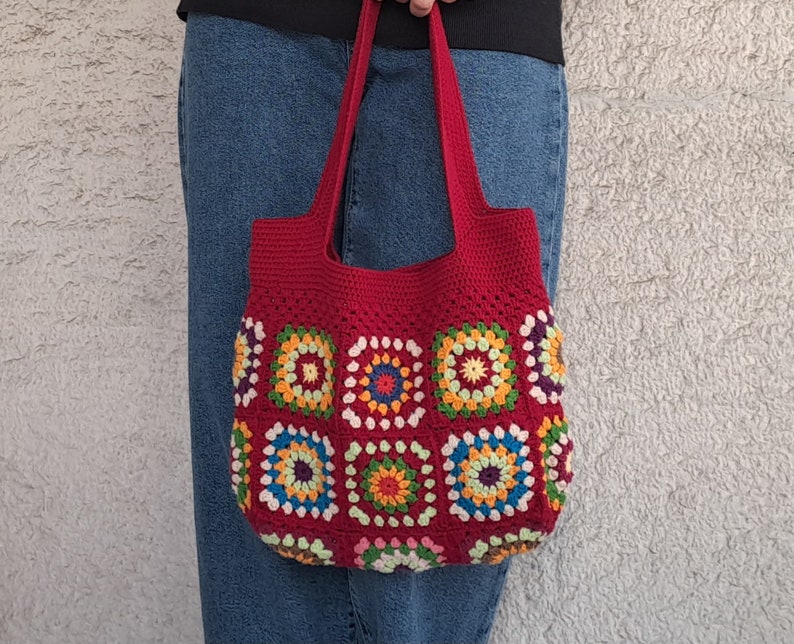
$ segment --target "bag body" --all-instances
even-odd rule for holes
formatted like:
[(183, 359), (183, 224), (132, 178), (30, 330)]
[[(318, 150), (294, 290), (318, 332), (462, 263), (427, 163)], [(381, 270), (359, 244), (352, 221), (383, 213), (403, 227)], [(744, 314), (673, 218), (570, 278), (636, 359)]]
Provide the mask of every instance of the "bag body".
[(507, 556), (532, 551), (554, 530), (571, 481), (573, 444), (561, 402), (566, 379), (562, 350), (563, 333), (556, 322), (542, 278), (537, 226), (533, 210), (488, 207), (477, 175), (462, 101), (437, 5), (429, 16), (436, 109), (456, 246), (449, 254), (388, 272), (343, 265), (333, 246), (332, 235), (379, 10), (378, 0), (365, 0), (334, 139), (313, 205), (305, 215), (254, 220), (249, 263), (250, 291), (236, 341), (233, 374), (235, 414), (230, 451), (232, 487), (241, 510), (257, 534), (278, 553), (307, 564), (352, 567), (388, 572), (400, 569), (416, 571), (452, 564), (499, 563)]

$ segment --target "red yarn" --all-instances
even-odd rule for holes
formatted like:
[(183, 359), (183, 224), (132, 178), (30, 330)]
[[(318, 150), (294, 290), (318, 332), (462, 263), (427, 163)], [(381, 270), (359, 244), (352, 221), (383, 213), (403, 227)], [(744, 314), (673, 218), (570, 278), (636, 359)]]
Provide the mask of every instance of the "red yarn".
[(364, 0), (351, 64), (331, 148), (312, 207), (300, 217), (258, 218), (253, 224), (249, 265), (251, 288), (237, 341), (235, 430), (232, 437), (233, 486), (242, 510), (256, 532), (280, 553), (306, 563), (373, 568), (385, 572), (402, 567), (418, 570), (435, 565), (499, 562), (505, 556), (531, 550), (554, 530), (572, 474), (570, 467), (572, 444), (560, 400), (565, 379), (561, 350), (562, 333), (555, 321), (541, 273), (540, 244), (535, 213), (531, 208), (505, 209), (488, 206), (479, 180), (461, 94), (437, 4), (429, 16), (436, 111), (456, 243), (453, 251), (428, 261), (386, 271), (343, 265), (332, 242), (352, 138), (365, 83), (380, 4), (377, 0)]

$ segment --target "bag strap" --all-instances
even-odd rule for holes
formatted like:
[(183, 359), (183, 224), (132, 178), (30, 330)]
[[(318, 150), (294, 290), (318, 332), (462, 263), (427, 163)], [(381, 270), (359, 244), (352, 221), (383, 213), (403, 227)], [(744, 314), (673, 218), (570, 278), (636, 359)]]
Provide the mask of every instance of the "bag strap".
[[(440, 143), (455, 237), (456, 247), (474, 218), (484, 212), (488, 205), (483, 193), (472, 148), (467, 119), (454, 65), (443, 26), (439, 7), (436, 1), (429, 15), (430, 45), (436, 113), (438, 121)], [(363, 0), (350, 68), (344, 89), (334, 137), (310, 212), (325, 229), (323, 252), (335, 253), (331, 241), (340, 204), (351, 145), (364, 90), (381, 2), (377, 0)]]

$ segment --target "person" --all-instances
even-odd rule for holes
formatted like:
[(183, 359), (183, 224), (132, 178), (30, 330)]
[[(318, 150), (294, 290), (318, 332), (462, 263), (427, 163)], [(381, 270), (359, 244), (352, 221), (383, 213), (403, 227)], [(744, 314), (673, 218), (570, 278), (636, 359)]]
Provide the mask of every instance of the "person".
[[(495, 565), (446, 566), (417, 573), (382, 574), (376, 571), (304, 565), (278, 555), (251, 530), (229, 489), (229, 445), (235, 407), (229, 390), (234, 341), (248, 292), (247, 260), (253, 219), (305, 213), (312, 202), (334, 130), (361, 0), (242, 0), (232, 3), (209, 0), (181, 0), (177, 13), (186, 23), (178, 96), (178, 140), (187, 226), (189, 397), (194, 505), (204, 641), (219, 644), (484, 644), (489, 638), (512, 558)], [(562, 233), (568, 142), (568, 94), (560, 37), (560, 0), (444, 0), (440, 6), (467, 113), (477, 165), (488, 202), (499, 207), (532, 207), (537, 215), (544, 281), (552, 304), (555, 298)], [(386, 270), (431, 259), (451, 251), (454, 242), (439, 148), (427, 38), (427, 17), (433, 0), (384, 0), (354, 142), (334, 242), (343, 263)]]
[[(410, 5), (410, 10), (412, 14), (418, 17), (426, 17), (430, 12), (434, 3), (434, 0), (397, 0), (397, 2)], [(441, 0), (444, 2), (451, 3), (457, 0)]]

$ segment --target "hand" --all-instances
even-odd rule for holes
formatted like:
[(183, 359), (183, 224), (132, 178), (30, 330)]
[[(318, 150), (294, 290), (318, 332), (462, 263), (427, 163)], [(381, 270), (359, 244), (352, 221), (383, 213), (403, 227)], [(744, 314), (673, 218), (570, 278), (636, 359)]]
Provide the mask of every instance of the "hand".
[[(403, 4), (408, 4), (410, 1), (410, 12), (417, 17), (426, 17), (432, 9), (433, 5), (436, 0), (396, 0)], [(440, 0), (447, 3), (456, 2), (454, 0)]]

